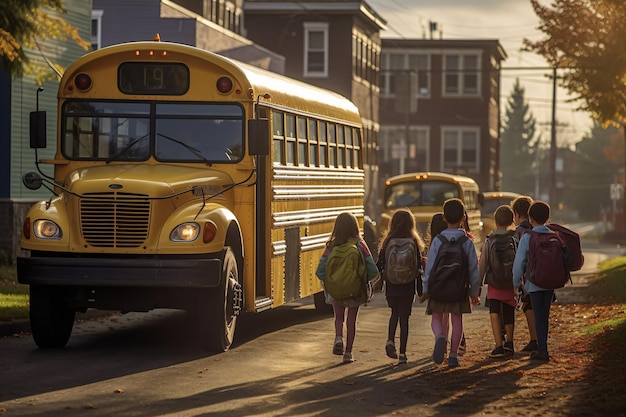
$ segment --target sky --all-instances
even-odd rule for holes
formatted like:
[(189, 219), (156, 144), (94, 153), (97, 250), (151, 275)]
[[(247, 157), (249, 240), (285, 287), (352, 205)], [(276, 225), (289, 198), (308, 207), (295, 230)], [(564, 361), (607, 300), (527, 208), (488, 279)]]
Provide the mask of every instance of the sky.
[[(519, 78), (521, 86), (525, 89), (525, 100), (529, 104), (530, 110), (537, 121), (537, 127), (541, 134), (543, 143), (549, 144), (552, 115), (552, 81), (546, 76), (552, 71), (524, 70), (519, 68), (548, 66), (545, 60), (537, 54), (521, 51), (524, 38), (535, 41), (546, 37), (538, 28), (539, 20), (531, 6), (530, 0), (365, 0), (375, 11), (387, 21), (387, 29), (380, 34), (384, 38), (394, 38), (415, 39), (430, 38), (429, 21), (436, 22), (440, 32), (434, 34), (434, 38), (453, 39), (498, 39), (507, 54), (507, 59), (502, 63), (501, 90), (502, 115), (507, 100), (511, 93), (515, 79)], [(576, 111), (576, 103), (568, 102), (569, 97), (565, 90), (558, 88), (556, 104), (557, 114), (557, 142), (560, 146), (573, 144), (581, 140), (583, 136), (589, 132), (592, 122), (588, 113)], [(541, 4), (550, 4), (546, 1), (541, 0)]]

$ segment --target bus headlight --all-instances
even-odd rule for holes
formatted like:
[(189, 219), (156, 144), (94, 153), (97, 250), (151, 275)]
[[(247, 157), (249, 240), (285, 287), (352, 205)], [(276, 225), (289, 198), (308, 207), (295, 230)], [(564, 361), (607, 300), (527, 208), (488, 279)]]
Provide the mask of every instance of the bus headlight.
[(56, 240), (61, 239), (62, 235), (62, 231), (58, 225), (52, 221), (48, 220), (36, 220), (33, 225), (33, 230), (36, 237), (41, 239), (45, 239)]
[(199, 224), (195, 223), (184, 223), (174, 228), (170, 235), (170, 240), (177, 242), (191, 242), (196, 240), (199, 234), (200, 230)]

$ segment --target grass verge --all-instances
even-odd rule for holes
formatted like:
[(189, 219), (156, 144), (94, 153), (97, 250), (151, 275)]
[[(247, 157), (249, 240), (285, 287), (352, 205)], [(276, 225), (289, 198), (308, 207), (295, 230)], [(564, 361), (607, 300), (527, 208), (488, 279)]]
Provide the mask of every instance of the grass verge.
[(0, 322), (5, 322), (24, 319), (28, 319), (29, 286), (17, 283), (17, 275), (15, 266), (0, 265)]
[(624, 347), (626, 343), (626, 257), (620, 257), (605, 261), (601, 266), (601, 275), (587, 289), (595, 300), (602, 300), (602, 303), (618, 305), (617, 314), (601, 322), (593, 324), (586, 329), (588, 335), (592, 338), (591, 345), (593, 356), (593, 361), (588, 376), (590, 383), (590, 396), (595, 399), (598, 404), (602, 404), (603, 412), (607, 415), (624, 416), (626, 408), (626, 362), (623, 357)]

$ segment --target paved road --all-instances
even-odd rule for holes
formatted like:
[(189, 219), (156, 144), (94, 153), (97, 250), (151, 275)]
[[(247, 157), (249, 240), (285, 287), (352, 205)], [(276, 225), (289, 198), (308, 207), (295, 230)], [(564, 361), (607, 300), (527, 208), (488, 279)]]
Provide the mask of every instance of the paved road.
[[(429, 379), (417, 377), (435, 369), (431, 359), (433, 337), (423, 305), (415, 304), (411, 321), (411, 332), (408, 349), (409, 365), (398, 366), (383, 354), (389, 310), (382, 295), (378, 293), (372, 303), (361, 310), (354, 353), (357, 361), (347, 365), (341, 364), (339, 356), (332, 355), (333, 325), (331, 317), (316, 313), (309, 298), (259, 315), (244, 315), (240, 321), (235, 344), (228, 353), (206, 356), (187, 323), (186, 315), (180, 312), (158, 311), (147, 314), (136, 313), (84, 321), (77, 324), (67, 348), (59, 350), (37, 350), (29, 334), (0, 339), (0, 409), (12, 416), (146, 416), (216, 416), (225, 414), (243, 416), (366, 416), (399, 414), (410, 415), (448, 415), (446, 409), (437, 409), (437, 401), (449, 395), (433, 388)], [(575, 285), (560, 295), (561, 299), (581, 285), (602, 259), (623, 254), (621, 248), (585, 241), (586, 267), (575, 278)], [(488, 311), (480, 306), (471, 314), (464, 316), (469, 349), (488, 352), (492, 346), (480, 346), (474, 335), (488, 324)], [(403, 394), (407, 385), (428, 392), (428, 397), (417, 398)], [(481, 413), (491, 408), (497, 413), (499, 404), (484, 404)]]

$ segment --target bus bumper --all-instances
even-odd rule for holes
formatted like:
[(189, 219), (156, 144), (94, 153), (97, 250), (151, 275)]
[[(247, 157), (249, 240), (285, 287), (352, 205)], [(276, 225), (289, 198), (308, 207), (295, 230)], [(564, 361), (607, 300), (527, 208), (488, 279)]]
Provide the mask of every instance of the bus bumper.
[(17, 257), (17, 264), (18, 283), (26, 284), (83, 287), (119, 287), (206, 288), (217, 287), (220, 283), (222, 264), (220, 258), (152, 258), (148, 259), (136, 258), (111, 258), (43, 257)]

